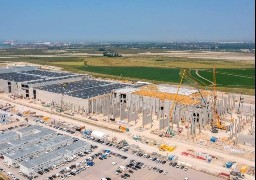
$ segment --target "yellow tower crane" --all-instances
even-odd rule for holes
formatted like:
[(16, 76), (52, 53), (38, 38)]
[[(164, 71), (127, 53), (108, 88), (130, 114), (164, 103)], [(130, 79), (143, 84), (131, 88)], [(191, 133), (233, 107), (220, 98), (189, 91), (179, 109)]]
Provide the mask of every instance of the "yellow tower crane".
[[(174, 102), (173, 102), (171, 107), (170, 110), (170, 123), (172, 123), (172, 130), (173, 128), (173, 124), (172, 115), (177, 102), (176, 102), (179, 91), (184, 78), (186, 73), (186, 69), (184, 69), (181, 77), (180, 83), (179, 83), (177, 91), (175, 95)], [(166, 132), (166, 134), (174, 135), (174, 133), (171, 129), (170, 124)]]
[(216, 128), (224, 130), (227, 130), (227, 126), (223, 125), (221, 121), (220, 117), (216, 110), (217, 92), (216, 94), (216, 69), (214, 64), (213, 71), (213, 108), (212, 106), (213, 112), (212, 127), (212, 128)]

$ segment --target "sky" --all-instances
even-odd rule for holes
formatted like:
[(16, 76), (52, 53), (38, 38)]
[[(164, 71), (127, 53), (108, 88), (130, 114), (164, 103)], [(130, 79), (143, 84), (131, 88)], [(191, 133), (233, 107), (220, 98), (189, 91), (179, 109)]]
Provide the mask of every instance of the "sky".
[(255, 35), (255, 0), (72, 0), (0, 0), (0, 39), (5, 40), (32, 41), (36, 40), (47, 41), (108, 42), (133, 41), (226, 41), (254, 41)]

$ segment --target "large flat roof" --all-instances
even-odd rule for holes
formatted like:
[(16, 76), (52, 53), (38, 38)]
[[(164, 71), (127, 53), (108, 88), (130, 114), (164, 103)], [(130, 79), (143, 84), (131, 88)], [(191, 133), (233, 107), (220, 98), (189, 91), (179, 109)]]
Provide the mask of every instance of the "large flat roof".
[(42, 83), (42, 87), (43, 86), (49, 85), (46, 83), (55, 82), (53, 81), (58, 81), (62, 80), (67, 79), (78, 77), (82, 77), (85, 75), (78, 75), (74, 74), (72, 75), (66, 76), (54, 78), (48, 79), (42, 79), (34, 81), (29, 82), (25, 83), (29, 85), (33, 84)]
[(56, 133), (57, 132), (50, 130), (46, 130), (48, 131), (42, 131), (35, 134), (34, 134), (27, 136), (26, 135), (25, 137), (15, 140), (8, 142), (14, 146), (17, 146), (27, 142), (32, 142), (37, 139), (39, 139), (45, 136)]
[[(173, 94), (176, 94), (177, 92), (178, 91), (178, 94), (183, 95), (189, 96), (190, 95), (198, 92), (198, 90), (190, 88), (180, 87), (181, 88), (175, 87), (174, 87), (166, 85), (158, 85), (158, 89), (159, 91)], [(179, 89), (179, 92), (178, 90)]]
[(66, 77), (74, 75), (75, 74), (62, 72), (57, 72), (41, 70), (33, 70), (31, 71), (27, 71), (13, 72), (0, 74), (0, 79), (2, 79), (10, 81), (19, 82), (36, 81), (43, 81), (50, 78), (57, 78)]
[(29, 125), (31, 126), (24, 127), (16, 130), (16, 132), (18, 132), (22, 133), (34, 130), (43, 130), (47, 129), (37, 125)]
[(115, 90), (116, 93), (127, 94), (128, 93), (132, 93), (138, 90), (138, 88), (132, 87), (126, 87), (122, 88)]
[(117, 83), (89, 79), (86, 79), (86, 80), (77, 81), (68, 83), (60, 84), (56, 84), (45, 86), (38, 88), (39, 89), (51, 92), (67, 95), (74, 97), (81, 98), (85, 99), (101, 95), (110, 93), (112, 90), (130, 86), (132, 85)]
[(1, 145), (0, 146), (2, 146), (2, 143), (6, 141), (8, 138), (10, 140), (18, 138), (18, 134), (12, 131), (8, 132), (0, 133), (0, 143)]
[(21, 72), (25, 74), (32, 75), (42, 77), (59, 77), (72, 75), (71, 73), (61, 72), (57, 72), (42, 70), (31, 70), (33, 71), (29, 71)]
[(2, 143), (0, 146), (0, 151), (6, 149), (10, 147), (12, 147), (12, 145), (6, 142), (7, 143)]
[(67, 154), (71, 153), (72, 151), (88, 145), (87, 143), (80, 140), (78, 141), (73, 143), (73, 144), (65, 146), (55, 151), (54, 151), (47, 153), (44, 154), (36, 158), (26, 161), (22, 162), (21, 164), (26, 167), (29, 168), (37, 167), (39, 165), (45, 162), (47, 162), (51, 160), (64, 155)]
[(48, 148), (53, 147), (53, 146), (69, 139), (71, 139), (73, 138), (65, 135), (61, 135), (53, 138), (47, 141), (41, 142), (43, 143), (34, 144), (28, 147), (25, 147), (19, 150), (10, 152), (10, 153), (4, 155), (12, 159), (16, 159), (26, 155), (28, 154), (32, 154), (33, 152), (42, 151), (46, 148)]
[(36, 76), (31, 75), (23, 74), (19, 72), (10, 72), (12, 73), (8, 73), (0, 74), (0, 79), (9, 80), (7, 81), (22, 82), (36, 80), (43, 79), (43, 78)]

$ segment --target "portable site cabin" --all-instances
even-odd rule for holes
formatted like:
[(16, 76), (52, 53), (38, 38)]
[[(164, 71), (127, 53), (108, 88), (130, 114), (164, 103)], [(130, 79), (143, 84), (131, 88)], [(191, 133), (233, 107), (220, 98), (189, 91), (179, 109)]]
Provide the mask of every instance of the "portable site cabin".
[(107, 136), (104, 132), (98, 131), (92, 131), (91, 136), (95, 138), (96, 139), (103, 139), (107, 137)]

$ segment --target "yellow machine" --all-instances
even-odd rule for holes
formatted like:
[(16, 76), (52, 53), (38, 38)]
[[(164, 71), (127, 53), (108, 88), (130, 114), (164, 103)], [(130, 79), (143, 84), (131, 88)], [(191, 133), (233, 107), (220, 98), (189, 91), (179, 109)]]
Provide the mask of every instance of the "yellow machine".
[(213, 72), (213, 99), (214, 97), (213, 101), (214, 99), (213, 106), (213, 111), (212, 124), (211, 122), (212, 128), (216, 128), (224, 130), (227, 130), (227, 126), (225, 126), (222, 122), (220, 117), (216, 110), (216, 103), (217, 99), (216, 90), (216, 70), (214, 65)]
[(44, 121), (48, 121), (50, 118), (46, 116), (42, 118)]
[(28, 111), (24, 111), (23, 114), (24, 115), (29, 115), (30, 113), (29, 109)]
[(123, 126), (119, 126), (119, 130), (123, 131), (124, 132), (128, 132), (129, 130), (129, 129)]
[(227, 126), (224, 125), (221, 120), (218, 114), (216, 113), (215, 113), (213, 118), (214, 120), (214, 122), (212, 122), (212, 127), (224, 130), (227, 130)]
[[(177, 102), (177, 98), (182, 82), (186, 74), (186, 69), (184, 69), (182, 74), (181, 78), (177, 91), (175, 95), (174, 102), (172, 104), (170, 111), (170, 121), (172, 121), (172, 117), (175, 106)], [(166, 132), (166, 134), (168, 134), (174, 136), (175, 134), (170, 127), (171, 126), (169, 126)]]
[(240, 170), (241, 173), (246, 173), (248, 169), (248, 167), (246, 166), (242, 166)]
[(176, 146), (174, 145), (175, 146), (170, 146), (166, 144), (162, 144), (161, 146), (160, 144), (159, 150), (162, 151), (166, 151), (173, 152), (171, 151), (175, 150)]

